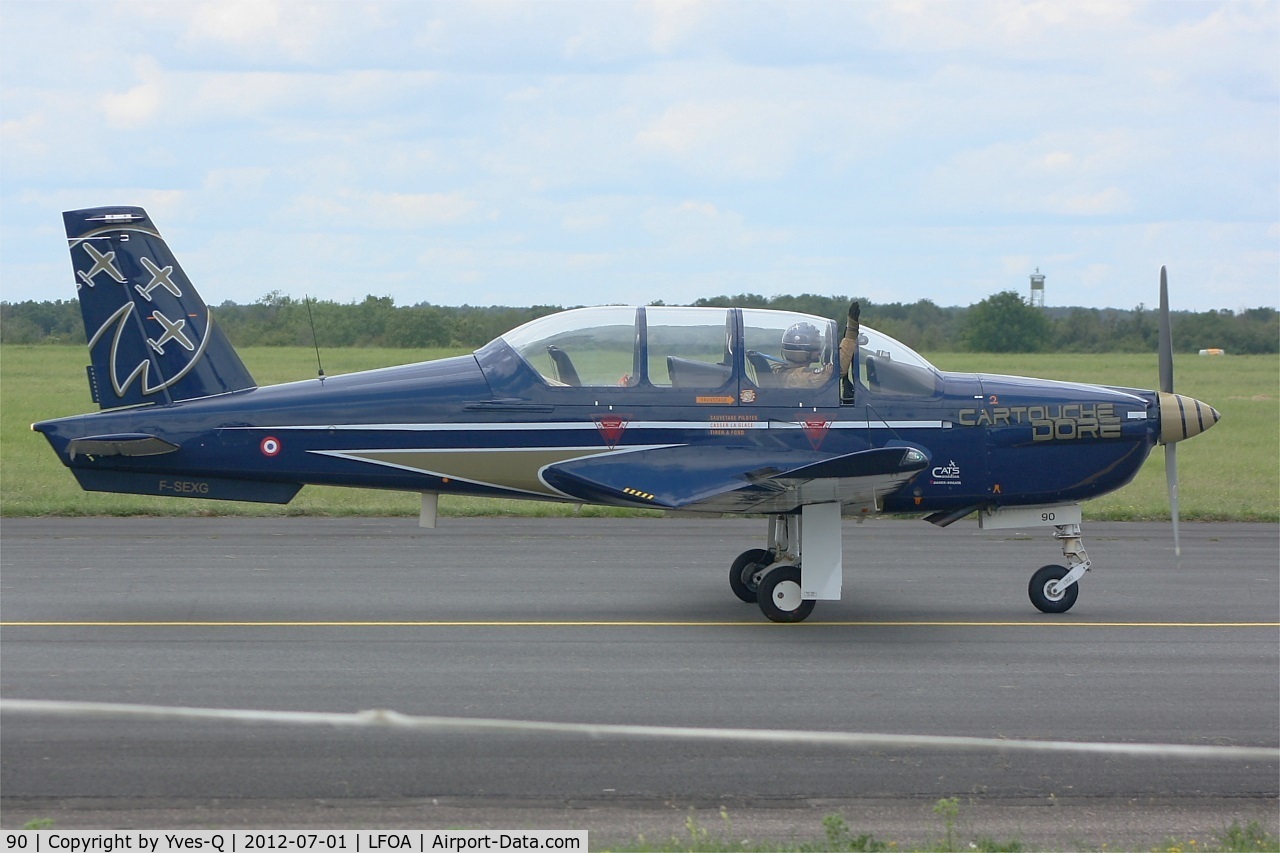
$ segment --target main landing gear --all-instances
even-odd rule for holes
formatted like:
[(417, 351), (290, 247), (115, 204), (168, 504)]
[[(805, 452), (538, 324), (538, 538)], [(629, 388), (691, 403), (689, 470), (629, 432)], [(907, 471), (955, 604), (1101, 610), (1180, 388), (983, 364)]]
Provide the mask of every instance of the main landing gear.
[[(805, 507), (802, 515), (778, 515), (770, 517), (768, 548), (744, 551), (731, 565), (729, 575), (730, 588), (741, 601), (758, 605), (762, 613), (771, 621), (784, 623), (804, 621), (812, 612), (817, 599), (839, 599), (841, 562), (839, 516), (839, 504)], [(807, 540), (812, 551), (809, 571), (801, 567), (801, 543)]]

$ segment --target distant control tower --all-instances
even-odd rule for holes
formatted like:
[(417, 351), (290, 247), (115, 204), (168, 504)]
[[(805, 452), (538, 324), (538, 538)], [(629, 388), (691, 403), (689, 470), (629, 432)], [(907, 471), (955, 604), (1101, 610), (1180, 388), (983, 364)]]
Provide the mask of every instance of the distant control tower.
[(1029, 304), (1033, 307), (1044, 309), (1045, 282), (1045, 275), (1041, 274), (1037, 266), (1034, 274), (1030, 276), (1031, 287)]

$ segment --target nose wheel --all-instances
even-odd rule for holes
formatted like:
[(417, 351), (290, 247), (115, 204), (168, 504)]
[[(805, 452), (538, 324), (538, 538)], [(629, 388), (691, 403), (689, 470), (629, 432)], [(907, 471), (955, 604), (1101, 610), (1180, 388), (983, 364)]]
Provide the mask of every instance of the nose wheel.
[(1054, 527), (1054, 539), (1059, 540), (1066, 565), (1046, 565), (1037, 570), (1030, 579), (1027, 592), (1032, 603), (1041, 612), (1053, 614), (1065, 613), (1073, 607), (1079, 595), (1078, 583), (1092, 565), (1082, 541), (1081, 528), (1081, 511), (1079, 505), (1044, 505), (1021, 507), (998, 507), (984, 510), (979, 513), (980, 528), (997, 530), (1024, 527)]
[(1035, 572), (1030, 580), (1028, 590), (1031, 601), (1036, 608), (1045, 613), (1063, 613), (1070, 609), (1078, 599), (1079, 585), (1073, 582), (1064, 587), (1061, 582), (1069, 573), (1066, 567), (1058, 565), (1046, 565)]
[(1079, 591), (1078, 582), (1092, 566), (1082, 543), (1079, 523), (1056, 525), (1055, 536), (1062, 544), (1062, 550), (1070, 568), (1058, 565), (1046, 565), (1034, 573), (1029, 584), (1029, 597), (1036, 608), (1045, 613), (1065, 613), (1075, 604)]

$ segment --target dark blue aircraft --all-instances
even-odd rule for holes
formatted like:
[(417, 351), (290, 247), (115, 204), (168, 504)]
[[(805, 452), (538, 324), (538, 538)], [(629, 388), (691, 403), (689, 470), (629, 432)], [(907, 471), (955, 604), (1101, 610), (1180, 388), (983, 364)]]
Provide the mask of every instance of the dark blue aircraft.
[(768, 541), (736, 558), (728, 577), (733, 593), (779, 623), (806, 619), (816, 602), (841, 597), (841, 520), (876, 513), (913, 513), (943, 527), (976, 512), (983, 528), (1052, 526), (1067, 563), (1036, 570), (1028, 587), (1032, 603), (1045, 613), (1069, 610), (1090, 562), (1081, 541), (1079, 502), (1119, 489), (1133, 478), (1155, 445), (1164, 444), (1177, 529), (1175, 443), (1213, 426), (1219, 412), (1198, 401), (1174, 394), (1165, 277), (1161, 271), (1160, 392), (995, 375), (941, 372), (906, 345), (859, 324), (855, 305), (842, 332), (830, 320), (796, 313), (742, 308), (606, 307), (577, 309), (541, 318), (509, 332), (468, 356), (259, 388), (145, 212), (133, 206), (70, 211), (64, 217), (91, 356), (89, 387), (102, 412), (35, 423), (85, 490), (286, 503), (307, 483), (414, 491), (423, 495), (422, 524), (434, 527), (437, 496), (444, 493), (768, 517)]

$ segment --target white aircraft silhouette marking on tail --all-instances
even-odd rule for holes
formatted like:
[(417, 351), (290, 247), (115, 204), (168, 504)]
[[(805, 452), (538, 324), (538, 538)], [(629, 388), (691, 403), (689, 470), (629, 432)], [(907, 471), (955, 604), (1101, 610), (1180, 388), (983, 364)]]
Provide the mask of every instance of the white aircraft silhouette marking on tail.
[(152, 276), (151, 281), (144, 287), (140, 285), (135, 285), (135, 290), (148, 301), (151, 301), (151, 291), (158, 286), (162, 286), (176, 297), (181, 297), (181, 290), (170, 279), (173, 269), (172, 265), (160, 268), (150, 259), (144, 256), (139, 258), (142, 264)]
[(189, 352), (195, 350), (195, 346), (182, 330), (186, 323), (185, 319), (171, 320), (159, 311), (152, 311), (152, 317), (164, 327), (164, 331), (159, 340), (147, 339), (147, 343), (160, 355), (166, 354), (163, 345), (171, 340), (176, 341)]
[(80, 271), (76, 273), (83, 284), (93, 287), (96, 282), (92, 279), (100, 272), (107, 272), (110, 277), (120, 284), (126, 283), (126, 279), (115, 265), (115, 251), (100, 252), (90, 243), (86, 242), (82, 244), (87, 252), (94, 262), (88, 272)]

